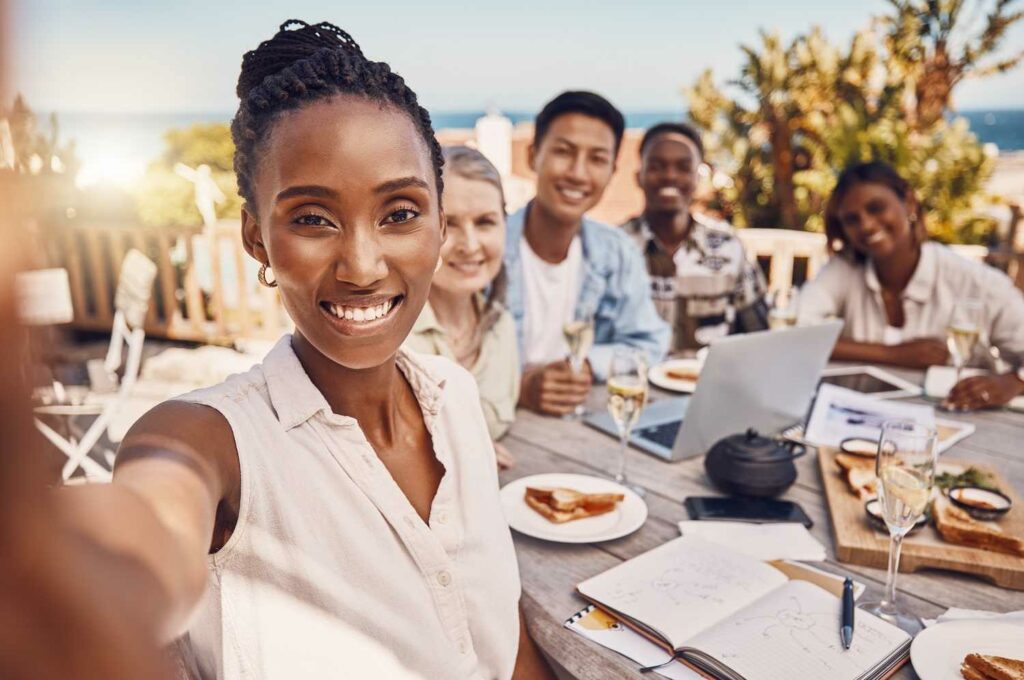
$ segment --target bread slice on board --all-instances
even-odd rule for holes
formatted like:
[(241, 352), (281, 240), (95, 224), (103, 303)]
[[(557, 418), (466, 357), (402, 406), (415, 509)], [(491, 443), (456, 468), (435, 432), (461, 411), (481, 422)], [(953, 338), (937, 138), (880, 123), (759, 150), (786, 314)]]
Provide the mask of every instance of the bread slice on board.
[(949, 542), (1013, 555), (1024, 556), (1024, 540), (1005, 534), (999, 526), (974, 520), (963, 510), (952, 505), (948, 500), (941, 498), (934, 502), (934, 514), (936, 528), (943, 539)]

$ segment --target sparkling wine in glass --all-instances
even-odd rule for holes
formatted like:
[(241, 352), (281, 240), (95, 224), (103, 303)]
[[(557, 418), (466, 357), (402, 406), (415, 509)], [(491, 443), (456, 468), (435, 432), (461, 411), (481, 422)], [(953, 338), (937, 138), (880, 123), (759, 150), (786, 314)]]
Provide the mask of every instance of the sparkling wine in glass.
[(881, 600), (860, 605), (866, 610), (914, 635), (924, 628), (921, 620), (914, 615), (901, 611), (896, 602), (896, 582), (903, 538), (924, 514), (931, 500), (937, 456), (937, 433), (935, 428), (909, 420), (887, 420), (882, 426), (876, 462), (876, 472), (878, 479), (878, 491), (883, 517), (890, 534), (890, 548), (885, 592)]
[(947, 329), (947, 347), (956, 370), (954, 385), (960, 382), (963, 369), (970, 360), (981, 335), (983, 310), (982, 304), (980, 300), (968, 298), (955, 303), (949, 325)]
[(774, 330), (794, 327), (797, 322), (797, 289), (781, 289), (774, 292), (771, 299), (768, 321), (770, 329)]
[(593, 321), (591, 317), (578, 317), (564, 324), (563, 333), (569, 348), (569, 361), (573, 371), (578, 373), (583, 370), (583, 365), (593, 344), (594, 336)]
[(614, 478), (617, 483), (627, 486), (643, 496), (643, 490), (628, 483), (626, 472), (628, 449), (628, 441), (633, 427), (636, 423), (646, 403), (647, 395), (646, 363), (642, 355), (637, 351), (619, 349), (614, 352), (607, 382), (608, 400), (607, 406), (619, 432), (620, 442), (620, 454), (618, 470)]
[[(593, 345), (594, 339), (594, 330), (593, 315), (586, 313), (577, 313), (571, 321), (566, 322), (563, 326), (563, 334), (569, 349), (568, 359), (573, 372), (580, 373), (584, 371), (584, 364)], [(585, 412), (585, 405), (579, 404), (571, 417), (581, 418)]]

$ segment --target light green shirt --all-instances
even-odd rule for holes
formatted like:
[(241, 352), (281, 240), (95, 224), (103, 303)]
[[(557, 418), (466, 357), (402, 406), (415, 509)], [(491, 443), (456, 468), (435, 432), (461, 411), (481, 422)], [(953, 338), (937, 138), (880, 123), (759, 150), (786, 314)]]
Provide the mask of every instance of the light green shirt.
[[(492, 439), (497, 440), (506, 433), (514, 420), (516, 406), (519, 394), (520, 369), (514, 322), (510, 313), (500, 306), (498, 318), (483, 335), (479, 354), (470, 370), (477, 382), (484, 416)], [(419, 353), (443, 356), (457, 363), (443, 327), (439, 323), (428, 300), (403, 346)], [(478, 308), (483, 306), (482, 296), (477, 296)]]

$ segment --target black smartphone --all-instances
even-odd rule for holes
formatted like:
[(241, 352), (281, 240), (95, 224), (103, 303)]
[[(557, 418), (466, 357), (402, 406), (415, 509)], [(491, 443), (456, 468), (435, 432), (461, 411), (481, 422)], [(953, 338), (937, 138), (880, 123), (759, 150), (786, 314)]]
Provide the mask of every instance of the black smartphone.
[(698, 520), (733, 520), (757, 523), (788, 522), (799, 522), (808, 528), (813, 527), (813, 522), (799, 505), (793, 502), (770, 499), (742, 497), (700, 497), (692, 496), (685, 499), (684, 504), (691, 519)]

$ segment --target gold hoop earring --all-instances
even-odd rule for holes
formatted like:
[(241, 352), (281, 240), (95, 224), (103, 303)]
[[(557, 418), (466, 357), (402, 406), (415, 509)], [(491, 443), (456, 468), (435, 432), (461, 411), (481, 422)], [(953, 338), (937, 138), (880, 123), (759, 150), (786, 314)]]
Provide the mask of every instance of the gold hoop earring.
[(258, 279), (261, 284), (266, 287), (271, 288), (277, 287), (278, 284), (276, 278), (272, 281), (268, 281), (266, 275), (268, 269), (272, 270), (267, 263), (262, 263), (258, 273)]

